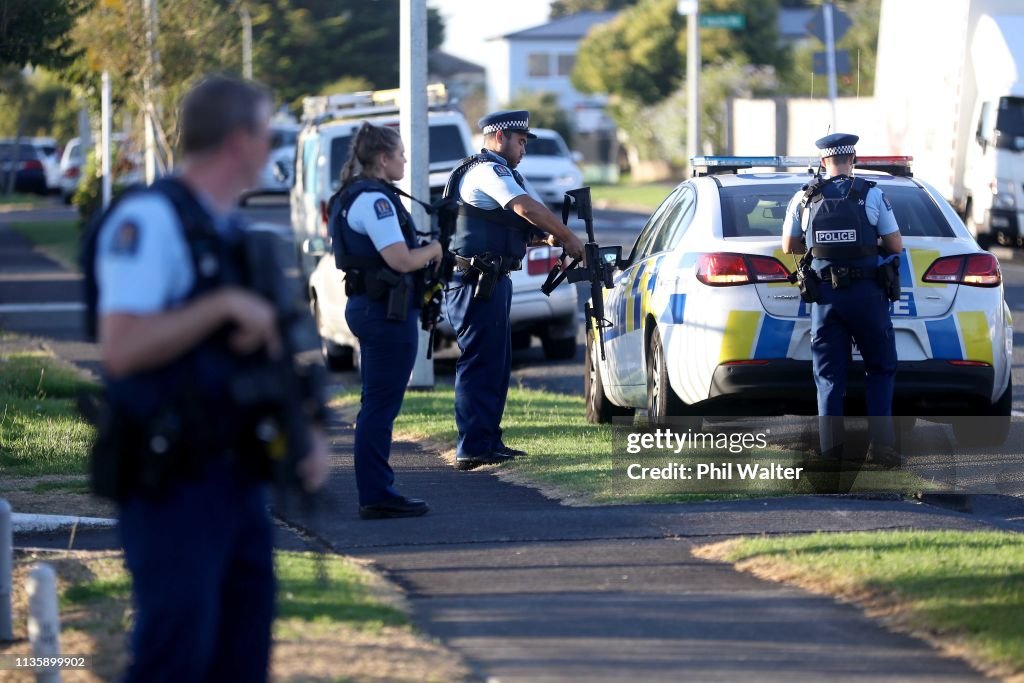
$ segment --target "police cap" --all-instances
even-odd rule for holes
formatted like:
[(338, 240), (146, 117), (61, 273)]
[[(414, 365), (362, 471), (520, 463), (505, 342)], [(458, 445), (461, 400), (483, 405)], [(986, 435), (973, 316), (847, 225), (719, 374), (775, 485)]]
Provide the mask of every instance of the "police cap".
[(525, 110), (512, 110), (491, 113), (483, 117), (478, 121), (478, 125), (484, 135), (492, 134), (500, 130), (526, 133), (528, 138), (535, 139), (535, 135), (529, 132), (529, 112)]
[(855, 154), (855, 145), (859, 140), (859, 136), (850, 134), (834, 133), (819, 139), (814, 143), (819, 150), (819, 154), (822, 159), (833, 156), (849, 154)]

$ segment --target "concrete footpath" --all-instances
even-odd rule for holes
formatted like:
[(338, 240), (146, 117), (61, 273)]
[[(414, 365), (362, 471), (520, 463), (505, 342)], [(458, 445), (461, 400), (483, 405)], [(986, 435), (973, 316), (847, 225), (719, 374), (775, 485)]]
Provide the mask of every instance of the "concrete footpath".
[(690, 550), (696, 545), (740, 534), (915, 528), (978, 529), (988, 525), (974, 517), (912, 502), (813, 497), (695, 504), (588, 507), (565, 507), (530, 489), (503, 482), (486, 470), (458, 473), (437, 456), (407, 444), (397, 444), (392, 456), (402, 492), (428, 499), (433, 511), (419, 519), (359, 521), (351, 466), (353, 429), (339, 422), (332, 431), (335, 470), (316, 516), (284, 512), (289, 521), (316, 535), (337, 552), (374, 560), (385, 575), (407, 591), (418, 625), (464, 655), (482, 677), (495, 681), (824, 681), (973, 681), (985, 679), (959, 660), (942, 656), (921, 640), (891, 633), (850, 606), (734, 571), (729, 565), (694, 558)]

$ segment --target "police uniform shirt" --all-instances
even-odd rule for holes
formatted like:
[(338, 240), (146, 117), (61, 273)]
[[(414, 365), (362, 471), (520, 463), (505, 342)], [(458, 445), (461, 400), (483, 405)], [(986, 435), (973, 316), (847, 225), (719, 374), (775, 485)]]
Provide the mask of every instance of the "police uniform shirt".
[(540, 198), (527, 182), (525, 189), (517, 183), (510, 168), (506, 165), (496, 162), (481, 162), (465, 173), (460, 184), (460, 198), (465, 202), (480, 209), (489, 210), (504, 208), (516, 197), (527, 194), (541, 202)]
[[(875, 228), (878, 235), (882, 236), (898, 232), (898, 226), (889, 200), (877, 186), (869, 189), (865, 198), (865, 209), (868, 220)], [(790, 202), (787, 211), (786, 225), (785, 229), (789, 237), (799, 239), (805, 230), (801, 220), (808, 221), (810, 214), (810, 206), (803, 214), (801, 219), (801, 204), (804, 194), (803, 190), (796, 193)], [(808, 249), (814, 246), (812, 232), (809, 228), (806, 232), (806, 245)]]
[[(193, 286), (195, 277), (191, 254), (176, 212), (170, 201), (159, 192), (147, 192), (124, 198), (105, 220), (98, 237), (95, 272), (99, 293), (97, 307), (100, 315), (119, 313), (139, 315), (156, 314), (174, 307), (183, 301)], [(229, 217), (211, 211), (217, 231), (228, 230)], [(200, 197), (200, 202), (209, 208), (209, 202)]]
[(404, 243), (405, 239), (402, 233), (396, 208), (390, 199), (382, 192), (369, 191), (360, 193), (352, 203), (348, 213), (348, 225), (356, 233), (369, 236), (378, 252), (393, 244), (400, 242)]

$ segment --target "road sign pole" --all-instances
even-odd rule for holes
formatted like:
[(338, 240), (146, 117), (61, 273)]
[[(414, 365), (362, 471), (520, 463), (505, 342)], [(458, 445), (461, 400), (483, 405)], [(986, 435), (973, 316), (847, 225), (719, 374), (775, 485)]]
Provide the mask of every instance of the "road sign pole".
[(699, 0), (694, 0), (690, 7), (691, 11), (687, 18), (687, 65), (688, 113), (687, 146), (688, 157), (700, 155), (700, 109), (699, 84), (701, 60), (700, 51), (700, 38), (699, 31), (700, 15)]
[(827, 1), (823, 3), (826, 52), (829, 97), (831, 104), (831, 132), (837, 132), (837, 95), (836, 72), (835, 43), (833, 16), (833, 7), (831, 2)]
[[(425, 0), (403, 0), (401, 4), (400, 25), (400, 131), (407, 148), (407, 171), (401, 185), (409, 194), (424, 200), (429, 197), (428, 165), (427, 62), (427, 12)], [(435, 379), (433, 361), (426, 358), (426, 350), (430, 338), (427, 332), (420, 330), (417, 356), (408, 386), (415, 388), (433, 388)], [(415, 223), (421, 231), (428, 227), (429, 217), (421, 206), (405, 200)]]

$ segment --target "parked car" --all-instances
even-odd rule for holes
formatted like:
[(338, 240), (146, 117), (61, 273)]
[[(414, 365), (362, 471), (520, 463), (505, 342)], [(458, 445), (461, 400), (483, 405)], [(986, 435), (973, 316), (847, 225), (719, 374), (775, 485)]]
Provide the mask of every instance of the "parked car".
[(19, 192), (31, 192), (45, 195), (48, 191), (47, 179), (44, 161), (45, 156), (40, 147), (25, 139), (19, 146), (12, 140), (0, 141), (0, 188), (6, 188), (10, 174), (14, 172), (14, 191)]
[[(811, 365), (810, 311), (788, 279), (793, 259), (782, 254), (780, 237), (789, 199), (807, 182), (807, 173), (777, 172), (776, 168), (816, 163), (818, 159), (709, 157), (694, 160), (710, 172), (679, 184), (649, 219), (606, 295), (606, 313), (613, 326), (605, 330), (606, 356), (602, 361), (593, 338), (587, 340), (585, 375), (588, 420), (600, 423), (645, 407), (651, 416), (715, 416), (747, 411), (760, 415), (817, 413)], [(893, 409), (897, 415), (1003, 416), (1008, 430), (1012, 393), (1012, 325), (996, 257), (980, 249), (960, 218), (934, 187), (907, 174), (909, 159), (903, 158), (861, 158), (857, 173), (877, 183), (891, 203), (904, 240), (900, 268), (902, 297), (890, 306), (899, 360)], [(952, 423), (958, 440), (968, 444), (978, 437), (964, 423)], [(863, 404), (863, 385), (853, 373), (848, 396), (856, 404)], [(1000, 444), (1007, 432), (994, 429), (984, 437)], [(755, 174), (749, 167), (771, 167), (773, 172)], [(859, 351), (855, 350), (853, 368), (863, 367)], [(889, 168), (892, 173), (864, 171), (872, 166)]]
[(539, 195), (545, 203), (553, 207), (560, 207), (566, 191), (580, 187), (584, 178), (576, 163), (580, 155), (572, 153), (559, 133), (550, 129), (530, 128), (537, 137), (528, 141), (526, 153), (517, 169)]
[(266, 163), (261, 173), (257, 186), (244, 192), (240, 200), (241, 205), (245, 205), (250, 197), (271, 194), (288, 194), (292, 188), (295, 165), (295, 156), (296, 144), (300, 128), (297, 124), (275, 123), (271, 127), (271, 135), (270, 152)]
[(64, 202), (69, 205), (73, 196), (77, 190), (85, 166), (86, 156), (79, 137), (74, 137), (66, 143), (59, 165), (60, 176), (59, 181), (59, 191)]

